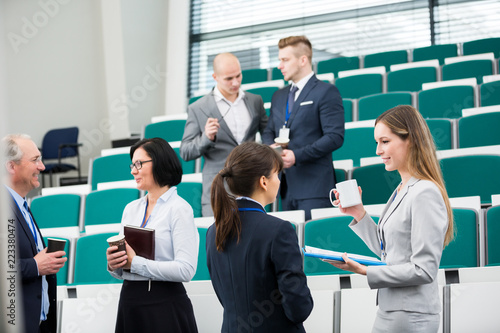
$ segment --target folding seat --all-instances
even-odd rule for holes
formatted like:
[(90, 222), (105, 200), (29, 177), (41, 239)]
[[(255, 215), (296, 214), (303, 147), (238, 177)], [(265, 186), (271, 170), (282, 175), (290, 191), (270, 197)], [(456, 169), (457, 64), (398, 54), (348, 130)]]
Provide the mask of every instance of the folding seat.
[(385, 67), (373, 67), (375, 68), (358, 69), (360, 70), (343, 71), (339, 72), (339, 78), (335, 80), (335, 85), (339, 90), (342, 97), (343, 98), (357, 99), (361, 97), (384, 92), (384, 83)]
[(500, 266), (500, 242), (498, 241), (500, 238), (500, 206), (494, 206), (487, 209), (486, 214), (486, 264), (490, 266), (493, 265)]
[(242, 84), (258, 82), (267, 81), (268, 77), (268, 73), (267, 69), (245, 69), (247, 70), (242, 70)]
[(388, 110), (398, 105), (412, 105), (412, 94), (409, 92), (394, 92), (390, 93), (385, 93), (366, 96), (359, 99), (358, 104), (358, 119), (361, 120), (376, 119), (379, 115)]
[(114, 154), (116, 155), (102, 156), (94, 159), (91, 163), (89, 182), (92, 186), (92, 191), (97, 190), (97, 183), (128, 180), (134, 180), (129, 167), (131, 163), (130, 154)]
[(458, 55), (458, 49), (456, 44), (443, 44), (439, 45), (434, 45), (426, 47), (417, 48), (413, 49), (413, 62), (422, 61), (436, 59), (438, 60), (440, 65), (444, 65), (444, 58), (455, 57)]
[(353, 121), (354, 110), (355, 106), (355, 101), (351, 100), (353, 99), (343, 98), (343, 104), (345, 116), (344, 118), (345, 122), (349, 122)]
[(493, 112), (491, 113), (486, 113), (460, 118), (458, 121), (458, 138), (459, 148), (477, 147), (491, 145), (500, 145), (500, 133), (499, 129), (500, 121), (500, 112)]
[(145, 128), (144, 134), (144, 138), (151, 138), (158, 137), (162, 138), (168, 142), (181, 141), (183, 136), (186, 120), (182, 119), (175, 120), (171, 120), (148, 124)]
[(462, 45), (463, 55), (468, 55), (485, 53), (492, 52), (494, 53), (495, 58), (500, 58), (500, 36), (495, 38), (489, 38), (464, 42)]
[(405, 91), (416, 92), (422, 90), (422, 83), (435, 82), (437, 81), (437, 76), (438, 70), (434, 67), (416, 67), (414, 68), (409, 68), (393, 71), (387, 73), (387, 91), (390, 92)]
[(202, 193), (202, 182), (182, 182), (177, 185), (177, 189), (178, 195), (188, 202), (191, 206), (193, 210), (194, 217), (201, 217), (202, 215), (201, 199)]
[(479, 262), (478, 231), (477, 232), (478, 220), (477, 212), (472, 209), (464, 209), (454, 208), (453, 211), (454, 221), (456, 233), (453, 241), (444, 248), (440, 264), (440, 268), (479, 267)]
[(477, 60), (473, 60), (450, 63), (443, 65), (442, 70), (442, 80), (452, 80), (466, 78), (476, 78), (478, 83), (478, 84), (482, 84), (483, 76), (493, 74), (493, 63), (491, 60), (483, 59), (479, 59)]
[(317, 74), (329, 73), (333, 73), (335, 77), (338, 77), (338, 72), (341, 71), (359, 69), (359, 57), (354, 56), (352, 57), (341, 57), (329, 59), (327, 60), (319, 61), (317, 65)]
[[(353, 166), (359, 166), (360, 158), (376, 156), (376, 147), (374, 139), (374, 127), (362, 127), (358, 128), (345, 128), (344, 141), (343, 145), (332, 153), (332, 157), (334, 161), (340, 160), (353, 159)], [(371, 141), (374, 144), (370, 144)]]
[[(481, 106), (485, 106), (500, 105), (500, 77), (495, 81), (489, 81), (491, 82), (482, 81), (484, 82), (480, 87), (480, 100)], [(483, 80), (487, 80), (484, 77)]]
[(387, 72), (390, 71), (390, 66), (394, 64), (408, 63), (408, 50), (399, 50), (397, 51), (391, 51), (371, 54), (364, 56), (364, 68), (374, 67), (381, 66), (385, 66)]
[(452, 119), (426, 119), (427, 124), (432, 135), (436, 146), (437, 150), (449, 149), (453, 149), (453, 142)]
[(358, 185), (363, 189), (362, 198), (363, 204), (367, 205), (378, 204), (385, 204), (388, 200), (401, 181), (401, 177), (397, 171), (385, 171), (385, 164), (375, 164), (371, 165), (366, 165), (353, 169), (352, 178), (357, 180)]

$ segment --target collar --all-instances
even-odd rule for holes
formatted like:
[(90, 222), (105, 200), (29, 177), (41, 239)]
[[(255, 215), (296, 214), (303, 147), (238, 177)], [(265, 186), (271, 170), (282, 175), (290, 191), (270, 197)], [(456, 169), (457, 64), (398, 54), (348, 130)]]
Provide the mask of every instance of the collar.
[(244, 200), (256, 203), (257, 204), (265, 211), (265, 209), (263, 205), (259, 202), (249, 197), (241, 196), (242, 197), (237, 197), (236, 200), (240, 201), (240, 202)]
[(18, 193), (8, 186), (6, 184), (5, 186), (17, 204), (20, 209), (24, 209), (24, 202), (26, 201), (25, 198), (21, 197)]
[(214, 98), (216, 102), (217, 103), (222, 100), (223, 100), (230, 105), (236, 104), (240, 102), (238, 101), (241, 101), (245, 95), (244, 91), (240, 88), (238, 94), (238, 96), (234, 102), (231, 102), (224, 97), (218, 88), (216, 84), (213, 90), (213, 92)]
[[(171, 186), (168, 190), (159, 197), (157, 202), (167, 202), (171, 196), (175, 193), (177, 193), (177, 189), (176, 186)], [(148, 198), (146, 194), (144, 197), (140, 198), (142, 204), (146, 205), (147, 203)]]
[(310, 79), (314, 74), (314, 73), (312, 70), (311, 72), (296, 83), (292, 82), (292, 85), (295, 85), (299, 90), (299, 92), (302, 91), (305, 86)]

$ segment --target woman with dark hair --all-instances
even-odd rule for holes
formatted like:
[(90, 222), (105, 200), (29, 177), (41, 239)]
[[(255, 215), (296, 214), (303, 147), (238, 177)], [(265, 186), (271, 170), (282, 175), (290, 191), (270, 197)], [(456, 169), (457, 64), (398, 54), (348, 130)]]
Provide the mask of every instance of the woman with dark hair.
[(131, 163), (130, 168), (139, 189), (147, 192), (146, 196), (130, 203), (123, 209), (122, 226), (128, 225), (155, 229), (155, 257), (153, 261), (136, 255), (134, 249), (127, 244), (126, 251), (116, 251), (118, 246), (111, 246), (107, 250), (108, 269), (113, 276), (124, 281), (120, 296), (115, 332), (197, 332), (192, 305), (181, 282), (189, 282), (195, 274), (198, 254), (198, 235), (191, 206), (177, 194), (176, 185), (180, 183), (182, 175), (181, 165), (174, 151), (166, 141), (160, 138), (142, 139), (130, 148)]
[[(264, 207), (275, 200), (280, 183), (278, 176), (283, 167), (283, 160), (271, 147), (251, 142), (246, 142), (236, 147), (227, 158), (225, 166), (214, 179), (211, 190), (211, 203), (215, 218), (215, 224), (208, 229), (206, 238), (207, 262), (213, 286), (224, 310), (221, 332), (304, 332), (303, 322), (309, 315), (313, 307), (313, 303), (303, 270), (302, 259), (295, 230), (290, 223), (266, 214)], [(233, 195), (228, 194), (225, 188), (224, 179)]]
[(342, 255), (345, 263), (332, 263), (334, 266), (367, 276), (369, 287), (378, 290), (377, 301), (379, 308), (372, 332), (438, 332), (441, 306), (437, 281), (437, 275), (443, 249), (453, 238), (453, 215), (437, 158), (435, 145), (427, 124), (418, 111), (410, 105), (400, 105), (385, 112), (376, 119), (374, 134), (377, 145), (376, 153), (381, 157), (387, 171), (398, 170), (402, 181), (393, 193), (380, 217), (377, 225), (366, 212), (362, 204), (342, 209), (342, 198), (337, 191), (335, 205), (339, 204), (342, 212), (355, 218), (349, 227), (388, 265), (382, 266), (364, 266)]

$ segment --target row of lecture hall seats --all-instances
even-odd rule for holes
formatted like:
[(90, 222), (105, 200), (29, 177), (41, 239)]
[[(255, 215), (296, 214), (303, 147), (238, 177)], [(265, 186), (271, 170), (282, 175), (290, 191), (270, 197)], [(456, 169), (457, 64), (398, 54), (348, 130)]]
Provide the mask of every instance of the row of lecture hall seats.
[[(453, 212), (455, 220), (456, 235), (454, 241), (445, 248), (441, 262), (440, 268), (447, 269), (463, 267), (478, 267), (486, 265), (495, 266), (500, 265), (500, 243), (496, 241), (500, 236), (500, 203), (496, 202), (488, 208), (481, 208), (480, 197), (466, 197), (468, 198), (452, 199)], [(67, 239), (66, 248), (68, 263), (58, 274), (58, 284), (117, 283), (118, 281), (109, 275), (107, 271), (105, 251), (108, 246), (106, 239), (118, 233), (118, 227), (112, 232), (102, 232), (82, 234), (68, 232), (65, 236), (60, 227), (50, 227), (40, 226), (45, 238)], [(370, 256), (375, 256), (348, 226), (353, 218), (340, 214), (338, 208), (313, 209), (313, 220), (304, 221), (304, 211), (286, 211), (269, 213), (290, 221), (296, 230), (300, 247), (309, 246)], [(194, 280), (210, 280), (206, 264), (205, 238), (207, 229), (213, 222), (213, 218), (195, 218), (200, 240), (198, 266)], [(307, 275), (342, 274), (347, 273), (314, 258), (304, 257), (304, 270)], [(32, 204), (34, 217), (43, 224), (43, 217), (67, 218), (59, 213), (47, 213), (43, 216), (38, 208)], [(368, 212), (377, 221), (384, 204), (366, 206)]]

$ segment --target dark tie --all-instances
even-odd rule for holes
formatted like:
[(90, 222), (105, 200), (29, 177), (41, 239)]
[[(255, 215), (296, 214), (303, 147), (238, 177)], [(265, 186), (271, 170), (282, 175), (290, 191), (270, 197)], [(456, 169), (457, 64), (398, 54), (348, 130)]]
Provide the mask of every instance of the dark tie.
[(287, 103), (288, 107), (288, 111), (289, 115), (292, 111), (295, 100), (295, 93), (297, 92), (298, 88), (298, 87), (293, 85), (290, 90), (288, 95), (288, 99)]

